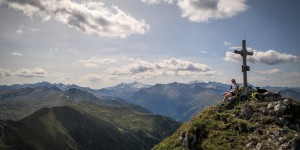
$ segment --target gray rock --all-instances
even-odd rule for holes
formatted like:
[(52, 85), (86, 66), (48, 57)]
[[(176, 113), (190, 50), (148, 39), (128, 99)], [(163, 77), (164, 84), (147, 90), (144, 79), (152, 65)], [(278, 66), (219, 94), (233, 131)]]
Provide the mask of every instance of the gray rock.
[(277, 115), (281, 115), (285, 113), (284, 112), (287, 110), (288, 106), (288, 103), (286, 103), (283, 101), (279, 101), (278, 104), (277, 103), (274, 107), (274, 110)]
[(254, 142), (252, 141), (246, 145), (246, 148), (251, 148), (254, 144)]
[(180, 134), (179, 140), (180, 144), (181, 145), (182, 145), (185, 137), (185, 132), (181, 131)]
[(250, 108), (248, 104), (245, 104), (245, 107), (241, 110), (240, 115), (241, 118), (246, 119), (250, 119), (252, 117), (253, 113), (252, 109)]
[(282, 146), (278, 149), (280, 150), (298, 150), (300, 147), (300, 137), (296, 137), (294, 138), (288, 142), (281, 145)]
[(287, 139), (284, 137), (279, 137), (278, 140), (280, 144), (285, 143), (283, 142)]
[(255, 146), (257, 147), (253, 150), (261, 150), (262, 148), (262, 143), (259, 143)]
[(268, 104), (267, 108), (269, 109), (273, 109), (274, 107), (277, 103), (276, 102), (272, 102)]
[(286, 99), (283, 101), (287, 108), (288, 109), (290, 109), (290, 103), (289, 99)]
[(279, 137), (280, 136), (280, 132), (276, 130), (274, 132), (273, 130), (273, 134), (275, 137)]
[(179, 139), (181, 150), (189, 150), (188, 145), (188, 133), (185, 133), (183, 130), (182, 132), (181, 130)]

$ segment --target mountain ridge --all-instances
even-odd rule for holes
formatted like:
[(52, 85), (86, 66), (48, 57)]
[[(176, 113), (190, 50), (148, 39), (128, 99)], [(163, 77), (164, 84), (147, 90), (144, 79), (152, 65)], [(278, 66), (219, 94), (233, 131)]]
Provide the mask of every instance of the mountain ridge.
[[(69, 106), (59, 106), (61, 107), (43, 108), (37, 111), (33, 114), (17, 122), (13, 121), (0, 122), (2, 133), (9, 132), (9, 134), (2, 134), (1, 139), (4, 146), (0, 144), (0, 147), (5, 148), (17, 149), (19, 147), (28, 147), (28, 149), (105, 149), (109, 150), (118, 149), (123, 149), (127, 150), (136, 149), (150, 149), (153, 144), (157, 143), (158, 140), (152, 137), (142, 136), (128, 132), (124, 132), (108, 122), (104, 121), (100, 119), (85, 113), (86, 112), (81, 112)], [(14, 141), (16, 141), (23, 141), (20, 143)]]
[[(215, 105), (219, 101), (221, 101), (223, 93), (229, 90), (230, 86), (226, 84), (215, 82), (211, 82), (196, 81), (188, 83), (179, 83), (175, 82), (167, 84), (156, 84), (152, 86), (142, 84), (137, 82), (129, 83), (124, 83), (118, 84), (112, 87), (103, 88), (98, 90), (85, 87), (81, 87), (73, 84), (69, 85), (59, 84), (52, 84), (47, 82), (43, 82), (32, 85), (27, 84), (22, 86), (12, 86), (14, 87), (35, 86), (33, 87), (44, 85), (50, 87), (54, 86), (59, 87), (62, 91), (66, 91), (70, 89), (79, 89), (90, 93), (101, 99), (122, 101), (128, 103), (124, 105), (130, 105), (130, 103), (141, 106), (157, 114), (171, 117), (176, 120), (181, 121), (186, 121), (191, 119), (192, 115), (211, 105)], [(300, 88), (276, 87), (264, 86), (266, 87), (260, 87), (272, 91), (281, 91), (282, 96), (288, 96), (292, 97), (297, 100), (300, 100)], [(166, 91), (168, 88), (170, 92), (162, 92), (165, 90), (158, 90), (162, 85)], [(158, 88), (155, 93), (147, 94), (154, 88)], [(176, 89), (176, 85), (181, 85), (183, 88), (180, 90)], [(180, 93), (187, 96), (180, 98)], [(173, 91), (178, 91), (172, 95)], [(0, 86), (0, 89), (6, 89)], [(165, 106), (159, 109), (163, 104)], [(198, 89), (198, 92), (194, 91)], [(143, 111), (142, 107), (140, 110)], [(1, 100), (1, 93), (0, 98)]]

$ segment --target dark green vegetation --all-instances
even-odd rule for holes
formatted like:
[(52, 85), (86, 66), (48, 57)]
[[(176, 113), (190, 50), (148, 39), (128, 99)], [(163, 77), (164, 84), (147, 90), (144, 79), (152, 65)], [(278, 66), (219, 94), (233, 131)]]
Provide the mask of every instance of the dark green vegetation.
[(0, 149), (57, 149), (61, 150), (68, 149), (103, 149), (107, 150), (114, 149), (123, 149), (134, 150), (149, 149), (160, 141), (174, 132), (178, 128), (180, 124), (169, 118), (151, 114), (145, 109), (141, 107), (126, 103), (112, 100), (102, 100), (86, 92), (75, 89), (70, 89), (66, 91), (62, 91), (55, 87), (40, 87), (36, 88), (30, 88), (2, 91), (0, 101), (1, 118), (5, 120), (8, 119), (17, 120), (19, 121), (0, 121)]
[[(180, 150), (181, 148), (195, 150), (205, 149), (214, 150), (243, 149), (280, 149), (287, 149), (300, 148), (300, 131), (299, 127), (300, 121), (300, 102), (290, 99), (286, 100), (289, 104), (283, 114), (279, 112), (282, 107), (277, 112), (273, 111), (278, 108), (269, 107), (272, 102), (252, 100), (241, 102), (235, 105), (233, 109), (227, 109), (221, 106), (211, 107), (205, 110), (200, 114), (194, 116), (192, 120), (183, 124), (175, 133), (153, 148), (155, 150)], [(241, 117), (241, 113), (245, 108), (248, 105), (252, 112), (250, 118), (244, 119), (246, 118)]]

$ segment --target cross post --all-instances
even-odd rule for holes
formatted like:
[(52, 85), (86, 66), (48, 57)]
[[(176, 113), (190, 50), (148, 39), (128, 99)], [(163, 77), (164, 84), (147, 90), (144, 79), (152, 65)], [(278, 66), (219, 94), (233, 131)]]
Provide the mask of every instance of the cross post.
[(253, 52), (251, 52), (247, 51), (246, 44), (246, 40), (243, 40), (242, 43), (242, 50), (235, 50), (234, 53), (236, 54), (240, 54), (242, 57), (243, 63), (242, 67), (243, 77), (243, 85), (246, 89), (247, 85), (247, 71), (250, 71), (250, 66), (247, 66), (247, 60), (246, 62), (247, 55), (251, 55), (249, 56), (253, 55)]

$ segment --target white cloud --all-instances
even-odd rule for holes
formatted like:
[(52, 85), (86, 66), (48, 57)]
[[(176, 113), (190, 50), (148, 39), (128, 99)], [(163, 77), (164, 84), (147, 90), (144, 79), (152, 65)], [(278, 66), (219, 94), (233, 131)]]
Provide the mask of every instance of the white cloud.
[(272, 70), (259, 71), (259, 73), (264, 74), (269, 74), (267, 75), (275, 74), (283, 72), (282, 71), (278, 69), (270, 69)]
[(268, 82), (272, 80), (269, 78), (264, 77), (260, 76), (250, 76), (249, 79), (251, 81), (256, 81), (254, 82), (258, 84), (257, 85), (261, 86), (265, 86), (265, 82)]
[(79, 63), (81, 63), (88, 67), (98, 67), (99, 64), (105, 64), (118, 63), (118, 61), (114, 59), (105, 59), (96, 57), (92, 57), (88, 59), (83, 59), (79, 60)]
[(224, 45), (227, 46), (231, 46), (233, 44), (229, 42), (224, 42)]
[(248, 8), (247, 3), (246, 5), (246, 0), (141, 0), (144, 2), (150, 4), (158, 4), (162, 2), (164, 2), (169, 4), (173, 4), (177, 1), (177, 6), (180, 8), (182, 17), (186, 17), (192, 22), (209, 22), (212, 20), (216, 20), (228, 18), (232, 17), (238, 14), (238, 13), (246, 11)]
[(178, 0), (177, 4), (181, 10), (182, 14), (182, 17), (187, 17), (190, 21), (195, 22), (208, 22), (212, 20), (215, 20), (229, 18), (234, 16), (241, 12), (242, 12), (246, 11), (248, 7), (246, 4), (246, 0)]
[(86, 74), (88, 75), (84, 75), (81, 79), (84, 83), (86, 81), (94, 83), (102, 81), (102, 77), (103, 78), (101, 75), (95, 74)]
[(203, 50), (201, 51), (199, 52), (201, 53), (207, 53), (207, 51)]
[(26, 69), (22, 68), (24, 69), (17, 70), (15, 73), (15, 75), (22, 77), (30, 78), (37, 77), (43, 77), (47, 76), (47, 72), (44, 70), (40, 68)]
[(203, 64), (195, 63), (189, 61), (177, 59), (175, 58), (170, 58), (172, 59), (167, 59), (152, 63), (144, 60), (138, 59), (134, 62), (133, 63), (126, 66), (124, 66), (120, 68), (110, 68), (106, 70), (106, 74), (111, 75), (129, 75), (141, 78), (151, 78), (159, 76), (195, 76), (200, 74), (198, 73), (206, 73), (210, 71), (210, 67), (207, 67), (209, 66)]
[(79, 54), (79, 51), (75, 49), (68, 49), (68, 52), (75, 54)]
[(290, 84), (294, 86), (295, 86), (299, 87), (300, 79), (300, 72), (299, 71), (295, 71), (293, 72), (288, 73), (285, 75), (285, 79), (286, 78), (290, 80), (284, 80), (286, 81)]
[(289, 73), (289, 76), (295, 78), (300, 79), (300, 72), (296, 71)]
[(22, 25), (16, 30), (16, 34), (21, 35), (24, 31), (23, 27), (24, 29), (24, 26)]
[(12, 76), (12, 72), (9, 70), (4, 69), (0, 68), (0, 78), (7, 77), (8, 77)]
[(41, 29), (37, 28), (29, 28), (27, 29), (33, 32), (37, 32), (41, 31)]
[(23, 54), (18, 52), (13, 52), (12, 55), (17, 56), (23, 56)]
[(165, 2), (171, 4), (176, 0), (143, 0), (141, 1), (149, 4), (158, 4), (162, 2)]
[[(40, 16), (44, 21), (53, 20), (66, 24), (70, 27), (76, 28), (82, 32), (88, 34), (97, 34), (103, 37), (114, 37), (125, 38), (133, 34), (143, 34), (149, 30), (150, 26), (146, 24), (144, 20), (138, 20), (123, 11), (116, 6), (113, 5), (111, 8), (106, 7), (104, 3), (98, 2), (94, 2), (90, 1), (79, 3), (69, 0), (8, 0), (3, 0), (4, 4), (5, 4), (14, 9), (19, 10), (29, 17)], [(20, 33), (24, 33), (21, 27), (15, 32)]]
[(29, 78), (38, 77), (43, 77), (47, 76), (47, 72), (44, 70), (40, 68), (26, 69), (23, 68), (19, 70), (15, 71), (8, 70), (0, 68), (0, 77), (7, 77), (16, 76)]
[(16, 31), (16, 34), (19, 35), (24, 34), (22, 33), (30, 31), (33, 32), (37, 32), (41, 30), (38, 28), (29, 28), (31, 27), (27, 28), (23, 26), (25, 25), (22, 25), (20, 26), (19, 27)]
[[(277, 64), (290, 62), (294, 63), (299, 62), (299, 57), (298, 57), (294, 55), (284, 53), (280, 53), (274, 50), (269, 50), (265, 52), (256, 50), (253, 50), (254, 53), (253, 56), (247, 56), (247, 61), (251, 63), (257, 63), (271, 65), (277, 65)], [(242, 57), (238, 54), (236, 54), (232, 52), (226, 52), (226, 56), (225, 56), (224, 60), (229, 61), (236, 62), (240, 62), (242, 61)]]

